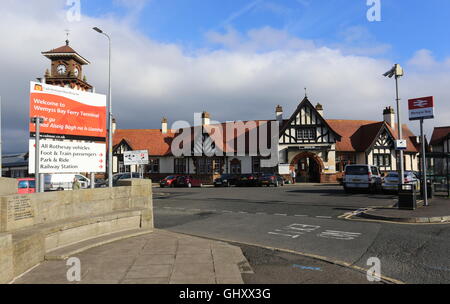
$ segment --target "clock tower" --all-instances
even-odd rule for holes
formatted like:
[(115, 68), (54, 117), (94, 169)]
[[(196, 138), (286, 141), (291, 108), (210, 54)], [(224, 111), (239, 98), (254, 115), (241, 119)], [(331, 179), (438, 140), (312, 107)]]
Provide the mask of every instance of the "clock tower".
[(46, 84), (64, 87), (84, 91), (92, 92), (93, 87), (86, 81), (86, 77), (83, 74), (83, 66), (91, 63), (80, 55), (73, 49), (69, 46), (69, 40), (66, 40), (66, 45), (46, 52), (41, 52), (44, 56), (51, 60), (51, 69), (46, 71), (45, 76), (45, 80)]

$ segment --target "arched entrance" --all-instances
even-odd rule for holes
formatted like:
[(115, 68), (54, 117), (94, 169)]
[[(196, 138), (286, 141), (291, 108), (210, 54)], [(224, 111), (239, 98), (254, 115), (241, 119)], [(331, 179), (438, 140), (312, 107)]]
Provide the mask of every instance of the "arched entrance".
[(296, 181), (300, 183), (320, 183), (320, 179), (322, 170), (323, 170), (324, 166), (322, 161), (316, 154), (308, 152), (302, 152), (295, 157), (291, 163), (290, 168), (291, 170), (295, 170), (296, 174)]

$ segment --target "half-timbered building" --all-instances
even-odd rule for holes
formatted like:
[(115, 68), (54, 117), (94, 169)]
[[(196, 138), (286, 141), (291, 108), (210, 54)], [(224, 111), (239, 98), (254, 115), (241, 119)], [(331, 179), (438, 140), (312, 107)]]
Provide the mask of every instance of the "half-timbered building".
[[(222, 139), (218, 140), (213, 135), (219, 125), (210, 123), (210, 113), (203, 112), (201, 126), (178, 130), (169, 130), (167, 119), (163, 119), (161, 130), (116, 130), (114, 136), (114, 172), (131, 171), (138, 169), (124, 167), (121, 155), (124, 151), (135, 150), (149, 150), (150, 162), (145, 171), (148, 176), (156, 180), (171, 174), (193, 174), (207, 182), (212, 182), (214, 178), (223, 173), (241, 174), (274, 171), (289, 177), (292, 171), (296, 172), (297, 182), (314, 182), (319, 183), (336, 182), (341, 176), (347, 164), (369, 164), (378, 166), (383, 171), (396, 170), (398, 165), (398, 154), (393, 144), (398, 137), (394, 110), (389, 107), (383, 110), (383, 121), (349, 120), (341, 120), (327, 119), (322, 104), (313, 105), (306, 96), (299, 104), (295, 111), (287, 118), (283, 118), (283, 107), (277, 106), (275, 112), (275, 119), (241, 123), (246, 125), (245, 131), (235, 131), (231, 136), (227, 136), (227, 126), (236, 122), (220, 123)], [(251, 148), (252, 136), (259, 145), (261, 130), (274, 122), (279, 123), (279, 137), (276, 149), (278, 153), (278, 167), (264, 167), (261, 151)], [(408, 143), (404, 158), (405, 170), (418, 170), (418, 161), (419, 143), (417, 137), (403, 124), (403, 134)], [(187, 132), (192, 139), (192, 150), (176, 158), (171, 148), (172, 141)], [(246, 153), (237, 153), (238, 142), (244, 143)], [(205, 147), (209, 148), (215, 155), (205, 152)]]

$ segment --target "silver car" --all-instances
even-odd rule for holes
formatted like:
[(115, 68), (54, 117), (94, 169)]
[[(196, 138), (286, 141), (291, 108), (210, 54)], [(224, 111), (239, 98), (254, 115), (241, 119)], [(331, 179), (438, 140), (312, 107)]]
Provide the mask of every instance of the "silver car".
[[(394, 191), (394, 192), (398, 191), (399, 183), (399, 176), (398, 172), (392, 171), (393, 172), (388, 172), (383, 179), (382, 187), (383, 191)], [(420, 186), (420, 182), (416, 175), (411, 171), (406, 171), (404, 176), (404, 180), (403, 183), (406, 184), (415, 184), (417, 188), (418, 187)]]

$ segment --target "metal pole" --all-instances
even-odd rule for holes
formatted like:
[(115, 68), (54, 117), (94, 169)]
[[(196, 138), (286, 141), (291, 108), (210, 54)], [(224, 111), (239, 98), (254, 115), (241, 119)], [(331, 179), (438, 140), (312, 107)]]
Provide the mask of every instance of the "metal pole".
[(95, 188), (95, 174), (93, 171), (90, 175), (90, 188), (93, 189)]
[[(396, 94), (397, 110), (398, 130), (398, 134), (399, 138), (397, 139), (402, 140), (403, 138), (402, 126), (401, 115), (401, 111), (399, 93), (398, 80), (399, 76), (395, 75), (396, 85)], [(399, 153), (400, 160), (399, 163), (400, 168), (396, 168), (399, 174), (399, 187), (400, 185), (400, 188), (404, 181), (404, 155), (403, 150), (400, 150)]]
[(113, 158), (112, 153), (113, 145), (112, 140), (113, 142), (112, 125), (112, 88), (111, 83), (112, 75), (111, 70), (112, 48), (112, 44), (110, 36), (105, 33), (103, 34), (108, 38), (109, 44), (109, 94), (108, 92), (109, 97), (109, 101), (108, 130), (108, 172), (109, 187), (112, 188), (113, 186)]
[(421, 139), (422, 149), (422, 161), (423, 175), (422, 173), (423, 179), (423, 188), (424, 204), (425, 206), (429, 206), (428, 199), (427, 178), (427, 169), (426, 158), (425, 139), (424, 130), (423, 126), (424, 122), (424, 119), (421, 119), (420, 122)]
[(35, 136), (35, 180), (36, 192), (39, 193), (41, 192), (40, 174), (39, 173), (40, 166), (39, 162), (40, 150), (40, 118), (36, 117), (34, 122), (35, 122), (36, 129)]

